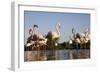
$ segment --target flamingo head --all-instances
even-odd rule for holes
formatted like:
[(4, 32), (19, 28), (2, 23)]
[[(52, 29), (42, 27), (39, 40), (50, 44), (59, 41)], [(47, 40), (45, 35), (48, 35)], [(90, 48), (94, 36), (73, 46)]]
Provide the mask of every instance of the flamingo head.
[(34, 28), (37, 27), (38, 29), (38, 25), (34, 24), (33, 26)]
[(61, 24), (59, 23), (57, 24), (58, 28), (61, 28)]

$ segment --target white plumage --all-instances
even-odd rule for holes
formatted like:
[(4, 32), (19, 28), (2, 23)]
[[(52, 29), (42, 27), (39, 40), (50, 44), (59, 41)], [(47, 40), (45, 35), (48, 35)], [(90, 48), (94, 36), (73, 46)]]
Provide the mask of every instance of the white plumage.
[[(42, 35), (43, 34), (35, 30), (35, 27), (39, 28), (37, 27), (39, 26), (35, 25), (34, 24), (33, 29), (32, 28), (29, 30), (29, 34), (33, 36), (34, 36), (34, 34), (37, 38), (37, 40), (35, 41), (31, 41), (31, 42), (26, 44), (27, 47), (32, 45), (36, 43), (39, 43), (39, 45), (46, 45), (47, 41), (47, 39)], [(33, 37), (33, 38), (34, 38), (35, 37)]]
[(52, 37), (52, 39), (55, 39), (60, 37), (60, 32), (59, 31), (61, 24), (58, 23), (55, 28), (56, 28), (56, 31), (54, 32), (50, 32), (50, 33)]

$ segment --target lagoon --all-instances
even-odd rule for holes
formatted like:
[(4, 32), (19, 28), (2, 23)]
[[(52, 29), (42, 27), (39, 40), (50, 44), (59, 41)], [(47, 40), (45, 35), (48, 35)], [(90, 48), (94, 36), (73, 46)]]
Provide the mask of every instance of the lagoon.
[[(67, 60), (74, 59), (72, 60), (77, 59), (86, 59), (90, 58), (90, 49), (68, 49), (70, 50), (66, 49), (62, 49), (64, 50), (45, 50), (35, 51), (37, 50), (31, 51), (24, 51), (24, 60), (25, 62), (32, 61), (44, 61), (47, 60), (45, 61), (54, 60)], [(37, 58), (38, 58), (38, 59), (37, 60)], [(40, 60), (40, 58), (41, 58), (41, 59)]]

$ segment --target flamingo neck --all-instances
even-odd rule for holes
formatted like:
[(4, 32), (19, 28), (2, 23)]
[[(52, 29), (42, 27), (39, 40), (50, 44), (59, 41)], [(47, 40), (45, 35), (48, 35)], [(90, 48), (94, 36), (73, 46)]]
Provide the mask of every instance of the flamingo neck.
[(36, 33), (35, 27), (33, 27), (33, 35), (37, 34)]
[(57, 24), (56, 26), (56, 30), (59, 36), (60, 36), (59, 26)]

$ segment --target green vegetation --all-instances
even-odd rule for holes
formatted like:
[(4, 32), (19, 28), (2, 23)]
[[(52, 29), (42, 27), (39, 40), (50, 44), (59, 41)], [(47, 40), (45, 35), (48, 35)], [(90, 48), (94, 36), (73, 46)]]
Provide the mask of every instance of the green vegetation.
[[(72, 44), (67, 43), (69, 42), (58, 43), (57, 47), (56, 45), (55, 47), (54, 45), (54, 41), (52, 41), (53, 44), (51, 46), (51, 41), (50, 41), (48, 45), (51, 47), (48, 48), (55, 48), (60, 50), (61, 49), (70, 49), (68, 48), (72, 49), (76, 49), (77, 47), (76, 43), (75, 42)], [(80, 47), (77, 48), (86, 49), (90, 49), (90, 40), (88, 43), (82, 44), (77, 45)], [(81, 45), (81, 48), (80, 46)]]

